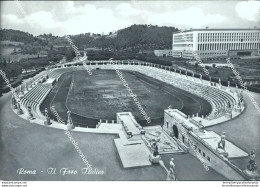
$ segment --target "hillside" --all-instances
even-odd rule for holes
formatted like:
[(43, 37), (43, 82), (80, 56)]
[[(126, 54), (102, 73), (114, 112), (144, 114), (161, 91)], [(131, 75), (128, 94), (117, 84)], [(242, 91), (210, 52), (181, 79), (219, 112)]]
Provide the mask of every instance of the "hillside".
[[(150, 25), (133, 25), (129, 27), (121, 30), (120, 30), (115, 33), (111, 33), (108, 35), (101, 36), (100, 34), (94, 34), (90, 35), (90, 33), (74, 35), (70, 36), (74, 43), (80, 49), (95, 47), (103, 48), (107, 48), (115, 50), (118, 49), (166, 49), (171, 48), (172, 42), (172, 33), (178, 30), (174, 27), (162, 27)], [(6, 40), (18, 42), (22, 42), (25, 44), (30, 44), (34, 46), (45, 45), (51, 46), (56, 45), (70, 45), (64, 37), (52, 36), (52, 34), (46, 34), (36, 37), (31, 34), (25, 32), (9, 29), (4, 29), (0, 31), (0, 41), (6, 41)]]
[(167, 49), (171, 48), (172, 44), (172, 33), (177, 31), (179, 30), (174, 27), (161, 27), (150, 25), (133, 25), (129, 27), (118, 31), (117, 38), (116, 36), (117, 43), (119, 46), (125, 48), (125, 47), (151, 49)]
[(1, 29), (0, 32), (0, 41), (6, 41), (21, 42), (25, 44), (27, 44), (37, 42), (42, 42), (37, 38), (35, 37), (31, 34), (30, 33), (17, 30), (7, 29)]

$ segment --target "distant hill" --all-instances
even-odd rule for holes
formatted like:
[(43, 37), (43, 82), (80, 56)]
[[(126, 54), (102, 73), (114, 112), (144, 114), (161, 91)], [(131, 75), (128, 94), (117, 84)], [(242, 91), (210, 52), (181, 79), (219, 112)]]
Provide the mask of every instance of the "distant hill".
[(150, 25), (133, 25), (129, 27), (118, 31), (116, 39), (119, 46), (122, 47), (135, 47), (139, 48), (140, 47), (146, 49), (167, 49), (171, 48), (172, 44), (172, 33), (178, 31), (178, 29), (174, 27), (162, 27)]
[[(172, 33), (178, 31), (178, 29), (174, 27), (162, 27), (151, 25), (133, 25), (129, 27), (120, 30), (115, 33), (110, 33), (110, 35), (101, 36), (100, 34), (94, 34), (90, 35), (90, 33), (74, 35), (70, 35), (70, 37), (75, 44), (79, 49), (96, 47), (99, 48), (107, 48), (115, 50), (118, 49), (167, 49), (171, 48), (172, 44)], [(34, 46), (45, 45), (51, 46), (56, 45), (69, 45), (67, 39), (63, 37), (53, 36), (50, 34), (45, 34), (37, 36), (37, 37), (25, 32), (9, 29), (2, 29), (0, 32), (0, 41), (9, 41), (22, 42), (25, 44), (29, 44)]]
[[(110, 33), (110, 35), (106, 35), (102, 36), (98, 34), (94, 34), (90, 35), (88, 33), (84, 34), (74, 35), (70, 36), (70, 37), (78, 48), (90, 48), (95, 47), (99, 48), (122, 49), (170, 49), (172, 46), (172, 33), (179, 30), (174, 27), (162, 27), (150, 25), (134, 25), (120, 30), (115, 33)], [(54, 41), (53, 39), (52, 42), (61, 45), (61, 39), (57, 37)], [(65, 41), (67, 40), (62, 40)]]
[(1, 29), (0, 32), (0, 41), (12, 41), (16, 42), (31, 43), (35, 41), (36, 40), (34, 36), (32, 34), (21, 31), (9, 29)]

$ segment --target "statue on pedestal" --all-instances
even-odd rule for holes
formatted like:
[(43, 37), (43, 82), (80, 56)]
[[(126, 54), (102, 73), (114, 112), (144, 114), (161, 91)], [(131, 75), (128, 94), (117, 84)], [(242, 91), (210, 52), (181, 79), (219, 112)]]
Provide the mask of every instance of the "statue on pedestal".
[(72, 121), (71, 116), (71, 111), (68, 111), (67, 114), (68, 114), (67, 127), (68, 130), (71, 130), (75, 128)]
[(155, 141), (152, 146), (153, 154), (154, 158), (155, 157), (159, 154), (158, 149), (158, 147)]
[(232, 115), (232, 106), (230, 102), (231, 101), (228, 101), (227, 106), (226, 112), (229, 113), (231, 113), (231, 117)]
[(202, 80), (202, 75), (200, 73), (200, 80)]
[(252, 172), (257, 170), (257, 167), (255, 161), (255, 156), (256, 158), (255, 153), (254, 151), (251, 151), (249, 155), (249, 162), (247, 168), (249, 171), (253, 171)]
[(45, 125), (50, 125), (51, 124), (50, 121), (50, 117), (48, 115), (48, 111), (46, 107), (44, 113), (46, 121), (45, 119), (44, 124)]
[(257, 166), (255, 162), (255, 152), (253, 151), (251, 151), (248, 156), (249, 157), (249, 161), (247, 167), (246, 171), (245, 169), (244, 172), (245, 174), (253, 179), (258, 180), (259, 180), (259, 176), (260, 177), (258, 173), (257, 172)]
[(20, 93), (18, 94), (23, 95), (24, 94), (21, 84), (20, 87)]
[(242, 103), (243, 99), (242, 88), (241, 90), (240, 88), (239, 97), (239, 99)]
[(176, 179), (175, 173), (175, 169), (174, 158), (171, 158), (170, 162), (170, 166), (169, 171), (167, 175), (167, 180), (170, 181), (175, 181)]
[(24, 90), (27, 91), (27, 85), (25, 81)]
[(230, 86), (230, 81), (228, 81), (228, 89)]
[(17, 107), (17, 114), (19, 115), (23, 114), (23, 112), (21, 108), (20, 107), (19, 101), (18, 100), (16, 105)]
[(229, 156), (228, 155), (228, 154), (225, 149), (225, 132), (223, 132), (221, 136), (221, 140), (218, 142), (218, 146), (216, 150), (217, 150), (219, 154), (224, 156), (225, 157)]
[(11, 100), (13, 108), (15, 105), (16, 107), (16, 101), (14, 96), (12, 94), (12, 99)]
[(153, 153), (149, 155), (149, 159), (151, 163), (155, 164), (156, 163), (160, 163), (158, 162), (162, 159), (161, 158), (159, 155), (158, 147), (156, 143), (157, 142), (153, 142), (152, 147), (151, 145), (152, 152)]
[(29, 104), (27, 108), (29, 115), (28, 119), (33, 119), (33, 114), (31, 112), (31, 105)]
[(239, 97), (237, 93), (237, 92), (234, 92), (234, 96), (236, 103), (237, 105), (239, 101)]

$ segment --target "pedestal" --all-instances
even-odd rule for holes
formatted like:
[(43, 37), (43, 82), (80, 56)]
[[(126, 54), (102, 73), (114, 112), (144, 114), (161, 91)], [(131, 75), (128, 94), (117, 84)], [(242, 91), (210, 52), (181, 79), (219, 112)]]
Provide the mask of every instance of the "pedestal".
[(131, 131), (127, 131), (126, 134), (127, 134), (127, 138), (131, 138), (132, 136), (132, 132)]
[(67, 130), (73, 130), (75, 128), (73, 124), (69, 123), (67, 125)]
[(228, 119), (232, 119), (232, 112), (227, 112), (226, 114), (225, 112), (225, 117)]
[(151, 153), (149, 156), (149, 161), (153, 164), (159, 164), (159, 162), (161, 159), (161, 158), (158, 154), (155, 158)]
[(243, 171), (247, 177), (248, 176), (251, 180), (259, 180), (260, 176), (256, 171), (252, 172), (254, 171), (249, 171), (248, 169)]
[(219, 154), (226, 158), (228, 157), (228, 152), (227, 152), (220, 148), (218, 148), (216, 149)]
[(241, 112), (242, 111), (241, 107), (237, 106), (235, 108), (235, 112)]
[(17, 109), (17, 115), (19, 115), (23, 114), (23, 113), (22, 109)]
[(11, 105), (12, 109), (17, 109), (17, 108), (16, 104), (12, 105), (14, 104)]
[(48, 118), (44, 121), (44, 125), (48, 126), (48, 125), (52, 124), (50, 122), (50, 118)]

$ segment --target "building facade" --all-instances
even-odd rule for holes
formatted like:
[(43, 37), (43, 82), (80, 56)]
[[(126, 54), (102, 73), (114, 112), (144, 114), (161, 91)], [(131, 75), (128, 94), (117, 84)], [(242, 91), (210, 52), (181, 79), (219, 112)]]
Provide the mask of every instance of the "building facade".
[(172, 50), (170, 49), (165, 49), (163, 50), (154, 50), (155, 57), (156, 56), (172, 56)]
[(194, 58), (194, 55), (197, 55), (202, 58), (222, 56), (255, 56), (260, 55), (260, 29), (195, 29), (177, 33), (173, 33), (173, 37), (172, 54), (173, 57)]
[(225, 141), (226, 145), (231, 145), (230, 147), (226, 146), (226, 150), (229, 154), (229, 158), (225, 158), (218, 153), (217, 150), (218, 142), (221, 138), (221, 136), (213, 131), (205, 130), (200, 118), (198, 117), (189, 118), (187, 115), (176, 109), (165, 109), (164, 112), (164, 123), (163, 128), (166, 133), (171, 137), (177, 140), (178, 144), (186, 148), (189, 153), (197, 158), (205, 168), (206, 170), (206, 166), (212, 168), (230, 180), (245, 180), (243, 173), (228, 159), (234, 158), (232, 154), (236, 154), (233, 150), (240, 149), (239, 155), (238, 153), (236, 159), (242, 159), (246, 157), (247, 153), (236, 146), (227, 140)]

